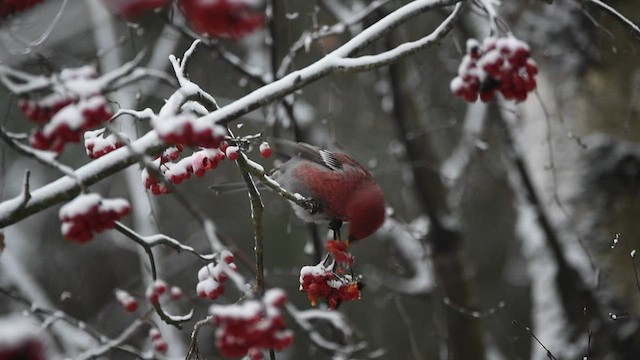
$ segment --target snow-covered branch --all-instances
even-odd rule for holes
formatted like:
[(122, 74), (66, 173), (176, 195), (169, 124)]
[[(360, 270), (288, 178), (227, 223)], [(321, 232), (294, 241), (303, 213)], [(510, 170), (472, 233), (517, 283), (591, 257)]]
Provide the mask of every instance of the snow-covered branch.
[(465, 3), (460, 1), (456, 5), (452, 13), (430, 34), (418, 40), (401, 44), (395, 48), (378, 54), (362, 56), (357, 58), (341, 58), (336, 60), (335, 65), (339, 71), (345, 72), (364, 71), (388, 65), (408, 56), (436, 43), (440, 40), (452, 29), (454, 24), (459, 17), (462, 8)]

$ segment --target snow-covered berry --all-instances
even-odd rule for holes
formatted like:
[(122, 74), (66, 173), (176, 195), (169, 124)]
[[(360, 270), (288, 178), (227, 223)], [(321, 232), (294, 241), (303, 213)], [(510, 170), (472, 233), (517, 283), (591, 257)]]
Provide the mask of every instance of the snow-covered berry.
[(138, 307), (138, 303), (136, 299), (128, 292), (124, 290), (118, 289), (115, 292), (116, 300), (121, 304), (125, 311), (130, 313), (136, 311)]
[(196, 286), (196, 292), (199, 297), (214, 300), (224, 293), (225, 289), (224, 284), (229, 277), (229, 272), (235, 271), (235, 265), (233, 262), (233, 255), (225, 250), (220, 253), (219, 261), (211, 263), (201, 268), (198, 272), (198, 282)]
[(229, 159), (227, 160), (233, 161), (237, 160), (239, 155), (238, 153), (239, 151), (239, 147), (237, 146), (228, 146), (225, 151), (226, 157)]
[(94, 234), (108, 229), (113, 228), (115, 222), (128, 214), (130, 210), (130, 204), (124, 199), (104, 199), (98, 194), (92, 193), (90, 194), (81, 194), (61, 208), (59, 213), (59, 217), (62, 222), (62, 233), (66, 239), (82, 243), (86, 242), (92, 239)]
[(261, 156), (265, 158), (269, 158), (271, 156), (272, 152), (272, 150), (270, 146), (267, 142), (262, 142), (259, 147), (259, 149)]
[(123, 146), (130, 141), (127, 135), (123, 133), (113, 133), (106, 136), (107, 131), (105, 128), (92, 131), (86, 131), (84, 134), (84, 143), (87, 155), (91, 158), (94, 159), (98, 158), (110, 152)]

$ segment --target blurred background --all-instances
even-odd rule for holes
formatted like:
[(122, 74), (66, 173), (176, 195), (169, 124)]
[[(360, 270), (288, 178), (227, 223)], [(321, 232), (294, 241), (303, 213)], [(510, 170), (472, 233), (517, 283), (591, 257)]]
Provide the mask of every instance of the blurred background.
[[(452, 95), (448, 84), (456, 75), (468, 38), (485, 39), (491, 26), (479, 1), (467, 4), (462, 17), (442, 42), (393, 65), (357, 74), (334, 74), (318, 80), (280, 102), (263, 107), (233, 122), (230, 127), (239, 135), (261, 133), (345, 151), (368, 167), (384, 190), (389, 216), (383, 229), (352, 247), (356, 272), (363, 274), (366, 285), (360, 300), (343, 304), (338, 310), (346, 315), (357, 339), (369, 346), (344, 358), (419, 359), (547, 359), (549, 352), (558, 359), (640, 359), (637, 280), (631, 253), (640, 243), (640, 148), (639, 35), (589, 1), (552, 2), (516, 0), (498, 6), (501, 35), (509, 32), (528, 44), (539, 69), (538, 88), (523, 103), (503, 100), (470, 104)], [(142, 296), (148, 280), (148, 263), (140, 248), (115, 231), (106, 231), (84, 246), (62, 240), (56, 205), (2, 230), (6, 248), (0, 256), (0, 285), (42, 306), (59, 309), (111, 337), (116, 337), (136, 316), (125, 314), (113, 295), (115, 287)], [(146, 14), (132, 22), (117, 16), (99, 0), (70, 1), (46, 0), (29, 10), (0, 20), (0, 62), (10, 67), (39, 75), (92, 63), (104, 74), (144, 51), (143, 66), (171, 73), (169, 53), (180, 57), (193, 41), (181, 16), (175, 9)], [(303, 34), (350, 19), (370, 4), (354, 0), (298, 1), (275, 1), (274, 27), (265, 27), (240, 39), (221, 39), (199, 46), (188, 68), (189, 77), (224, 106), (261, 86), (228, 62), (230, 53), (268, 80), (272, 75), (270, 57), (282, 60)], [(298, 309), (311, 308), (306, 295), (298, 290), (300, 267), (317, 263), (311, 242), (313, 230), (322, 239), (330, 238), (326, 228), (311, 229), (296, 218), (286, 200), (264, 190), (265, 266), (269, 286), (283, 288)], [(134, 210), (123, 222), (145, 235), (164, 233), (206, 254), (210, 250), (199, 223), (170, 195), (153, 196), (143, 188), (138, 164), (90, 187), (105, 197), (128, 197)], [(208, 186), (242, 180), (235, 164), (226, 161), (204, 177), (187, 181), (177, 187), (190, 203), (213, 219), (218, 232), (238, 245), (234, 252), (253, 256), (253, 235), (247, 192), (215, 195)], [(196, 296), (197, 271), (205, 263), (186, 254), (156, 247), (160, 278), (183, 289), (196, 308), (195, 320), (204, 319), (209, 302)], [(0, 143), (0, 190), (4, 201), (20, 194), (25, 170), (30, 169), (33, 190), (62, 176)], [(311, 41), (294, 56), (287, 73), (314, 62), (407, 1), (388, 1), (342, 32)], [(158, 109), (176, 88), (165, 82), (146, 79), (107, 95), (111, 108)], [(362, 51), (374, 54), (430, 33), (451, 11), (448, 7), (420, 15)], [(17, 98), (0, 86), (1, 126), (12, 133), (29, 133), (33, 127), (20, 111)], [(296, 333), (294, 345), (278, 355), (277, 359), (318, 359), (341, 358), (316, 348), (290, 317), (286, 321)], [(161, 329), (170, 346), (167, 358), (184, 358), (194, 320), (179, 331), (163, 325)], [(58, 158), (75, 169), (90, 162), (81, 143), (71, 145)], [(199, 349), (204, 359), (222, 358), (214, 347), (213, 327), (204, 327), (199, 336)], [(151, 128), (148, 122), (122, 117), (114, 126), (135, 138)], [(632, 21), (640, 22), (640, 6), (632, 1), (610, 1), (611, 5)], [(0, 314), (21, 314), (24, 305), (0, 294)], [(150, 348), (146, 333), (129, 339), (134, 347)], [(249, 157), (271, 169), (276, 157), (264, 160), (255, 149)], [(240, 295), (231, 289), (217, 302), (234, 303)], [(132, 358), (115, 350), (104, 358)], [(187, 302), (170, 311), (188, 312)], [(76, 357), (76, 353), (52, 352), (55, 356)], [(274, 47), (264, 40), (272, 36)]]

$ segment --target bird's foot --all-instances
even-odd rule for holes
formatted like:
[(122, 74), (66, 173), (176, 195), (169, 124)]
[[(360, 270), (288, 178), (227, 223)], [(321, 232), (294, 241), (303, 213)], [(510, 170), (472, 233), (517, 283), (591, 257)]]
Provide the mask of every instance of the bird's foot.
[(309, 199), (307, 203), (308, 205), (308, 210), (311, 215), (314, 215), (320, 213), (324, 210), (322, 205), (317, 201), (313, 199)]

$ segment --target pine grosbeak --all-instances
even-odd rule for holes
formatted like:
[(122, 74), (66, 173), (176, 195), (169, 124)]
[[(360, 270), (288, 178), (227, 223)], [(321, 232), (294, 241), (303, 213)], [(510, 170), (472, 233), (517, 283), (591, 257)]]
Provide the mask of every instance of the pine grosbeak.
[(385, 210), (383, 194), (381, 189), (367, 169), (351, 157), (343, 153), (329, 151), (304, 143), (294, 143), (280, 140), (276, 142), (287, 152), (296, 155), (272, 171), (271, 176), (284, 188), (290, 192), (299, 194), (314, 201), (318, 207), (318, 211), (313, 214), (307, 210), (297, 205), (293, 205), (296, 215), (305, 221), (309, 222), (324, 223), (329, 222), (331, 228), (338, 227), (343, 222), (349, 222), (349, 241), (362, 239), (374, 233), (382, 224), (385, 218)]

